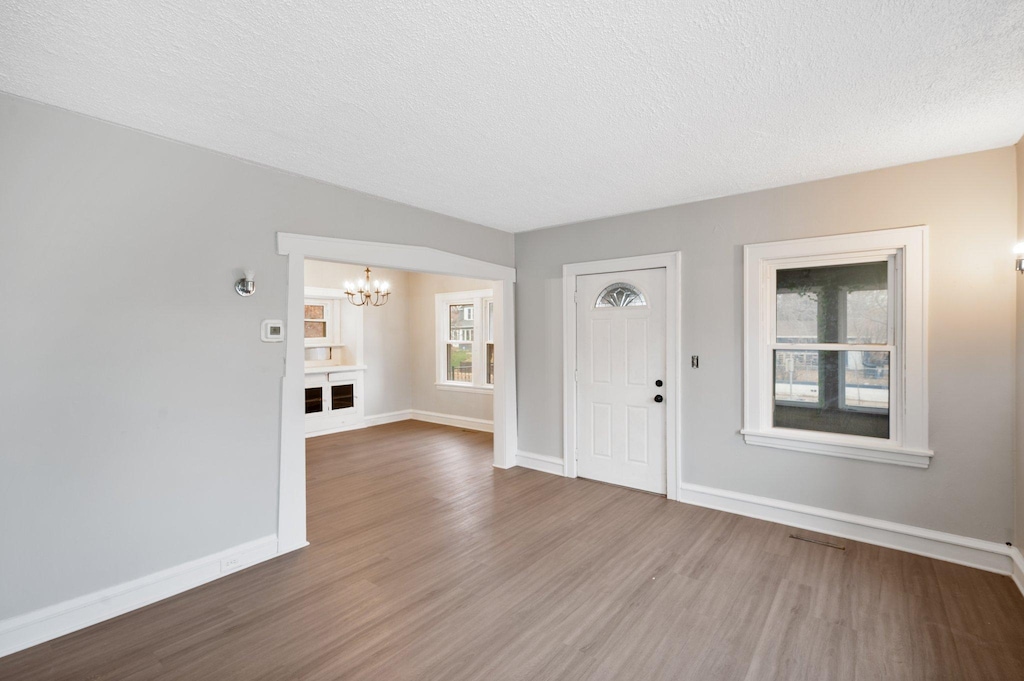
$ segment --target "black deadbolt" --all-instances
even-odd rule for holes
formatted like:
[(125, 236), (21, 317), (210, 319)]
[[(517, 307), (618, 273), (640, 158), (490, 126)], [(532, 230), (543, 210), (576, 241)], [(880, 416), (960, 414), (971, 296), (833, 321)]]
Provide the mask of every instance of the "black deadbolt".
[(657, 403), (661, 403), (664, 399), (662, 395), (656, 395), (653, 400)]
[(663, 381), (659, 379), (660, 380), (656, 380), (655, 385), (656, 383), (656, 387), (661, 387), (664, 385)]

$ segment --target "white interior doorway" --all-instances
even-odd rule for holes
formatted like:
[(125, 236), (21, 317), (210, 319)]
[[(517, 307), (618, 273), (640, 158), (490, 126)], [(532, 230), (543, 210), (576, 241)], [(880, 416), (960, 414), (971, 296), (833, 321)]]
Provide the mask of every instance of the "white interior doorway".
[(305, 259), (341, 263), (359, 263), (365, 266), (488, 280), (493, 281), (493, 333), (494, 337), (493, 402), (494, 467), (509, 468), (516, 464), (517, 440), (513, 291), (515, 269), (431, 248), (278, 233), (278, 253), (288, 256), (288, 317), (285, 324), (286, 362), (282, 383), (281, 452), (278, 531), (279, 553), (306, 546), (305, 414), (304, 409), (306, 348), (303, 330), (305, 318)]
[(565, 443), (565, 474), (569, 477), (583, 477), (666, 495), (669, 499), (677, 499), (681, 466), (680, 403), (681, 388), (680, 351), (680, 252), (563, 266)]

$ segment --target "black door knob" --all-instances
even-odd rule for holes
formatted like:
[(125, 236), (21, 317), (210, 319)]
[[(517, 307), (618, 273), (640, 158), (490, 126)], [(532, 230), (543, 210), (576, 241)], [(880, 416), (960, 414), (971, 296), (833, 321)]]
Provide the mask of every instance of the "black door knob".
[(656, 387), (661, 387), (664, 385), (663, 381), (659, 379), (655, 383)]
[(656, 395), (653, 400), (657, 403), (661, 403), (664, 399), (662, 395)]

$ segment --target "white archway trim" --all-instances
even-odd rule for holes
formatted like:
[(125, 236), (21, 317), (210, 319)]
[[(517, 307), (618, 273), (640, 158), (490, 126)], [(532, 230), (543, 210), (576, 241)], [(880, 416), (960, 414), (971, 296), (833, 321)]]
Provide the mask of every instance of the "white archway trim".
[(517, 433), (514, 315), (514, 285), (516, 273), (513, 268), (427, 247), (341, 239), (288, 233), (277, 233), (278, 253), (288, 257), (288, 277), (285, 374), (282, 383), (280, 480), (278, 532), (278, 551), (283, 553), (306, 545), (306, 500), (304, 418), (302, 407), (302, 393), (304, 385), (304, 352), (302, 328), (304, 292), (304, 262), (306, 258), (436, 274), (450, 275), (494, 281), (495, 333), (499, 341), (495, 349), (494, 431), (494, 467), (510, 468), (516, 465)]

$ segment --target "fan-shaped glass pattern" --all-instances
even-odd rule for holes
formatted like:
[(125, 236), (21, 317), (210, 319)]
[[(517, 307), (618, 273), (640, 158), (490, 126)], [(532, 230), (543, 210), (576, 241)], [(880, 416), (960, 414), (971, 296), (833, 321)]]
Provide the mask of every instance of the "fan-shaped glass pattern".
[(622, 282), (618, 282), (610, 285), (601, 291), (597, 299), (596, 307), (617, 307), (646, 306), (647, 304), (643, 294), (635, 287), (627, 283)]

